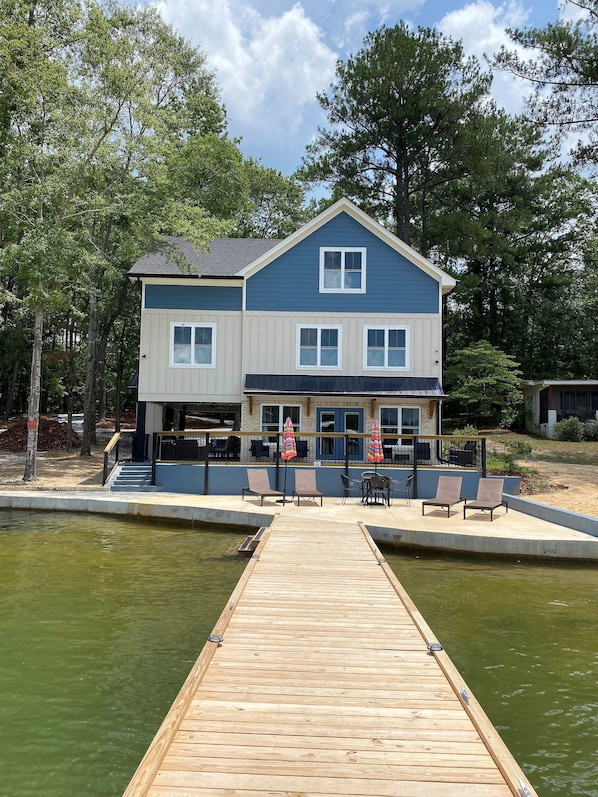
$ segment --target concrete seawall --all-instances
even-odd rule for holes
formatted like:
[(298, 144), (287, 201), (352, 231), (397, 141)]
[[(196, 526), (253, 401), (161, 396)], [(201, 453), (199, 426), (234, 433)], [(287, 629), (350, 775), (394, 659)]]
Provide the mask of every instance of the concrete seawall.
[(499, 511), (491, 523), (488, 513), (470, 513), (465, 521), (459, 506), (447, 517), (446, 511), (422, 510), (421, 501), (412, 501), (410, 507), (398, 500), (389, 507), (364, 506), (355, 501), (343, 504), (341, 498), (326, 498), (323, 506), (302, 502), (301, 507), (290, 501), (282, 504), (267, 500), (261, 507), (258, 499), (243, 500), (235, 496), (194, 496), (170, 493), (134, 493), (39, 491), (0, 491), (0, 507), (6, 509), (92, 513), (189, 523), (237, 526), (240, 532), (270, 525), (277, 516), (295, 516), (299, 531), (303, 520), (320, 519), (326, 533), (326, 521), (343, 520), (363, 523), (377, 542), (394, 546), (448, 551), (467, 554), (571, 560), (598, 561), (598, 541), (596, 533), (597, 519), (561, 511), (509, 496), (509, 512)]

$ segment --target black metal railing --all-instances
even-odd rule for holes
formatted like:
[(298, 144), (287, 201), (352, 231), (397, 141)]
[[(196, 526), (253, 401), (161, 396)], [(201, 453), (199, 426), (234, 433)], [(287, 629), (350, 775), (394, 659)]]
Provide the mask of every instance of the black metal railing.
[(133, 459), (133, 454), (136, 438), (135, 431), (115, 432), (103, 452), (104, 456), (102, 485), (105, 485), (118, 464), (124, 461), (129, 461)]

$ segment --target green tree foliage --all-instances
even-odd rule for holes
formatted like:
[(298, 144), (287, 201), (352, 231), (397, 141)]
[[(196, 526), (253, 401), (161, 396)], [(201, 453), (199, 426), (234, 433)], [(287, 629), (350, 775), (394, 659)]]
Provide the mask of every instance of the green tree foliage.
[(453, 352), (448, 360), (445, 377), (450, 403), (454, 411), (467, 414), (469, 420), (477, 425), (491, 422), (507, 428), (514, 420), (522, 400), (522, 395), (519, 389), (521, 373), (518, 369), (518, 363), (510, 356), (496, 348), (486, 341), (480, 341), (470, 346)]
[(310, 218), (312, 211), (305, 207), (305, 190), (296, 177), (286, 177), (277, 170), (266, 167), (254, 159), (250, 158), (244, 162), (244, 172), (246, 181), (247, 199), (245, 206), (237, 216), (232, 234), (238, 237), (283, 238), (291, 234)]
[(459, 348), (478, 340), (485, 340), (516, 357), (528, 378), (567, 376), (577, 358), (572, 356), (577, 344), (575, 329), (565, 336), (562, 328), (554, 323), (555, 313), (566, 314), (573, 311), (572, 303), (580, 275), (580, 254), (595, 196), (592, 184), (582, 179), (572, 170), (550, 163), (551, 150), (541, 144), (535, 126), (521, 120), (497, 115), (492, 146), (488, 145), (486, 164), (489, 173), (467, 177), (450, 186), (443, 200), (452, 223), (454, 236), (447, 244), (446, 252), (438, 249), (438, 260), (453, 271), (460, 283), (448, 302), (447, 349)]
[[(36, 313), (36, 346), (42, 346), (43, 316), (82, 307), (89, 319), (86, 400), (87, 449), (94, 424), (95, 377), (114, 314), (119, 315), (130, 289), (125, 276), (129, 266), (160, 233), (182, 232), (198, 245), (220, 233), (223, 228), (196, 197), (167, 195), (169, 157), (188, 137), (217, 136), (225, 129), (225, 118), (211, 72), (206, 68), (205, 56), (174, 34), (153, 9), (63, 0), (0, 0), (0, 46), (6, 58), (1, 60), (0, 158), (0, 267), (6, 319), (19, 313), (23, 321)], [(25, 478), (34, 477), (34, 457), (30, 463)], [(29, 412), (36, 415), (39, 390)], [(38, 350), (32, 362), (40, 363)]]
[(577, 154), (580, 160), (596, 164), (598, 160), (598, 141), (595, 133), (598, 112), (598, 0), (563, 0), (562, 9), (574, 12), (573, 19), (552, 23), (541, 29), (509, 30), (509, 34), (515, 43), (529, 53), (530, 57), (503, 48), (494, 61), (497, 66), (533, 83), (535, 90), (530, 109), (532, 114), (543, 122), (571, 131), (590, 131), (590, 142), (580, 144)]
[(490, 73), (484, 73), (475, 59), (465, 57), (462, 46), (428, 28), (411, 31), (402, 23), (392, 28), (383, 28), (369, 35), (356, 56), (337, 64), (335, 81), (328, 94), (318, 94), (319, 103), (327, 115), (329, 128), (319, 130), (319, 136), (309, 148), (300, 174), (305, 180), (330, 184), (334, 198), (343, 195), (353, 198), (367, 212), (390, 226), (400, 238), (427, 253), (430, 244), (425, 225), (430, 193), (472, 171), (479, 160), (479, 123), (489, 102)]

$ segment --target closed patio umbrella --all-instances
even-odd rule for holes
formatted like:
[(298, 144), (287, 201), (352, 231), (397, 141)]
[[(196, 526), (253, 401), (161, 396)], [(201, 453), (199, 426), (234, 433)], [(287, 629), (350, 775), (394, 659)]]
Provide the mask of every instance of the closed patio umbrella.
[(287, 417), (283, 429), (282, 447), (281, 458), (285, 461), (284, 482), (284, 497), (281, 502), (286, 503), (287, 469), (289, 459), (291, 459), (297, 456), (296, 444), (293, 425), (290, 417)]
[(375, 471), (377, 471), (377, 464), (384, 460), (384, 455), (379, 422), (375, 419), (372, 424), (372, 430), (368, 452), (368, 461), (374, 463)]

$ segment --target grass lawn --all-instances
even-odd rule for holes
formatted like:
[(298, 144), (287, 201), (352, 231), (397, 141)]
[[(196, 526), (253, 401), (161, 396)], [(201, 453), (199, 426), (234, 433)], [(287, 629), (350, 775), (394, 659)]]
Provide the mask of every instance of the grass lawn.
[(480, 430), (480, 436), (486, 436), (489, 459), (493, 450), (499, 452), (504, 451), (507, 443), (529, 443), (532, 447), (532, 454), (524, 459), (533, 467), (533, 460), (553, 463), (587, 465), (598, 465), (598, 442), (593, 441), (569, 442), (547, 439), (530, 435), (511, 432), (498, 433), (494, 430), (487, 432)]

